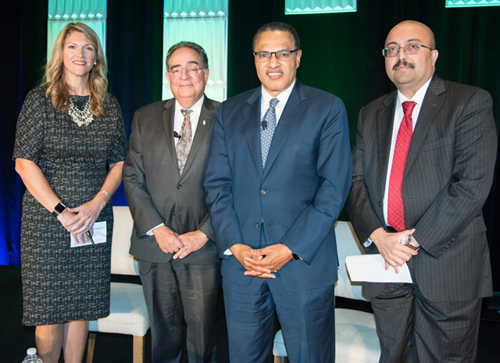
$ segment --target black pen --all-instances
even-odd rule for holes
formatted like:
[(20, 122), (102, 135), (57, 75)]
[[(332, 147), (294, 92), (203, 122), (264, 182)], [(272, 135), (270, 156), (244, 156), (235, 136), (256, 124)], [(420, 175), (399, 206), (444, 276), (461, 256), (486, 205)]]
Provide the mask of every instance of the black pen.
[(95, 242), (94, 242), (92, 237), (90, 233), (90, 231), (88, 231), (86, 232), (89, 239), (93, 246), (95, 247)]

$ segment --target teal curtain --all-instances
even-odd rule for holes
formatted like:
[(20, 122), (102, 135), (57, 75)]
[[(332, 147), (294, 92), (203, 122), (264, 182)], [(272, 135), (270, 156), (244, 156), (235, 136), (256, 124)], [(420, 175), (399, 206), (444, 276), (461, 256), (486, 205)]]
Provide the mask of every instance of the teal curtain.
[(444, 0), (445, 2), (445, 6), (448, 8), (458, 8), (473, 7), (494, 6), (500, 6), (500, 0)]
[(321, 14), (330, 13), (355, 12), (357, 5), (357, 0), (285, 0), (285, 15)]
[(63, 28), (70, 22), (81, 22), (88, 26), (96, 32), (100, 40), (104, 50), (106, 49), (106, 32), (107, 0), (49, 0), (48, 7), (47, 47), (47, 61), (50, 59), (53, 46), (58, 35)]

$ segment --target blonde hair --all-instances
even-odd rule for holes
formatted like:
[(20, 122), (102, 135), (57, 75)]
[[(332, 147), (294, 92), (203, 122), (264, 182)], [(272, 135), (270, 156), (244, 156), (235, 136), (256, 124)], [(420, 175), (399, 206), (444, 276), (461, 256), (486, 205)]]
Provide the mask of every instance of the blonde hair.
[(91, 110), (93, 114), (99, 117), (104, 115), (103, 103), (106, 95), (106, 90), (108, 82), (106, 75), (106, 62), (100, 41), (96, 33), (89, 27), (82, 23), (68, 23), (59, 34), (54, 45), (51, 58), (45, 68), (45, 75), (43, 84), (48, 85), (46, 96), (51, 99), (53, 107), (58, 109), (62, 112), (66, 112), (69, 108), (70, 98), (68, 87), (64, 77), (63, 50), (65, 42), (68, 37), (72, 32), (77, 31), (83, 33), (91, 42), (95, 50), (95, 62), (96, 62), (89, 74), (88, 83), (91, 99)]

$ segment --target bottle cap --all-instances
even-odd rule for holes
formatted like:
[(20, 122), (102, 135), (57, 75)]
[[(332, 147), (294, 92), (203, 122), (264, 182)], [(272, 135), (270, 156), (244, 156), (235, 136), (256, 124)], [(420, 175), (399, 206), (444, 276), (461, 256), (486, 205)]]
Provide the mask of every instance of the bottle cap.
[(27, 349), (27, 354), (30, 355), (35, 355), (37, 353), (37, 349), (35, 348), (31, 348)]

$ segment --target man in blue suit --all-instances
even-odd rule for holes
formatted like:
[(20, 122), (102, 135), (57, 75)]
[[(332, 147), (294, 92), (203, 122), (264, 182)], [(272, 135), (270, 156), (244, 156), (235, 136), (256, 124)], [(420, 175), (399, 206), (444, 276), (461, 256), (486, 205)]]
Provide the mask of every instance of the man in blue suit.
[(333, 362), (335, 357), (334, 308), (334, 285), (337, 279), (337, 253), (334, 225), (350, 190), (351, 164), (347, 117), (343, 101), (331, 94), (302, 84), (295, 78), (302, 54), (296, 29), (284, 23), (269, 23), (258, 29), (253, 43), (256, 71), (263, 86), (233, 97), (220, 105), (215, 117), (205, 181), (207, 200), (219, 255), (222, 259), (222, 272), (231, 362), (272, 362), (273, 325), (275, 310), (281, 323), (286, 349), (291, 362)]

